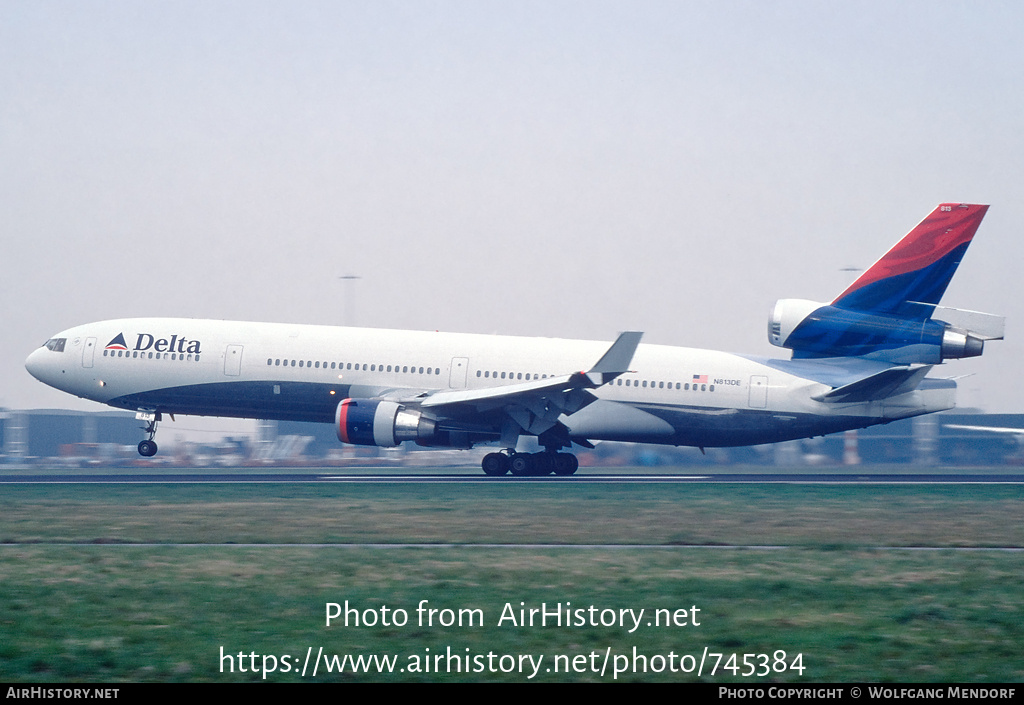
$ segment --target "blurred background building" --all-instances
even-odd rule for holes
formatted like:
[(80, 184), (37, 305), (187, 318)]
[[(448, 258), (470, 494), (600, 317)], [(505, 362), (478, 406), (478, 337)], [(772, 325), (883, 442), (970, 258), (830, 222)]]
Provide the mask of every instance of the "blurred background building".
[[(166, 424), (158, 438), (162, 449), (154, 459), (142, 459), (135, 448), (144, 435), (140, 423), (131, 413), (108, 411), (91, 413), (61, 410), (1, 410), (0, 415), (0, 462), (13, 466), (64, 467), (170, 465), (194, 467), (263, 466), (473, 466), (493, 447), (481, 446), (470, 450), (424, 449), (408, 443), (393, 449), (340, 444), (331, 424), (259, 421), (252, 433), (237, 433), (212, 440), (187, 440)], [(962, 411), (927, 416), (823, 437), (762, 446), (707, 449), (705, 455), (695, 448), (619, 443), (599, 443), (594, 450), (576, 449), (581, 465), (614, 467), (725, 466), (938, 466), (961, 467), (1023, 465), (1024, 414), (985, 414)], [(524, 438), (520, 449), (537, 450)]]

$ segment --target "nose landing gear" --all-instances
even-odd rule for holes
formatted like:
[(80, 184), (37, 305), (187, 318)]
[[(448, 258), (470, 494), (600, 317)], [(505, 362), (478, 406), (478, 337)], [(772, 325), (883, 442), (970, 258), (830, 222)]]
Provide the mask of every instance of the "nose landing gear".
[(141, 428), (148, 434), (149, 438), (138, 443), (138, 449), (139, 454), (144, 457), (151, 457), (157, 454), (158, 447), (154, 440), (158, 423), (162, 418), (160, 412), (149, 412), (141, 411), (136, 414), (136, 418), (147, 421), (147, 425)]

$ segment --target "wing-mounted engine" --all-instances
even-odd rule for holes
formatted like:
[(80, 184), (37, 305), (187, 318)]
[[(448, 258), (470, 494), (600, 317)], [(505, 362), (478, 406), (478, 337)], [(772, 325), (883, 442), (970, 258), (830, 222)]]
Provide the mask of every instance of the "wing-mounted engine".
[(985, 341), (1003, 338), (1003, 317), (927, 306), (951, 314), (963, 314), (969, 328), (930, 318), (910, 318), (894, 315), (845, 309), (833, 305), (797, 299), (784, 299), (776, 303), (769, 318), (768, 334), (771, 344), (793, 350), (793, 358), (864, 357), (902, 364), (936, 364), (944, 360), (981, 356)]
[(437, 421), (419, 411), (393, 401), (362, 399), (345, 399), (338, 404), (335, 416), (335, 424), (339, 440), (345, 443), (393, 447), (404, 441), (414, 441), (428, 446), (438, 440)]

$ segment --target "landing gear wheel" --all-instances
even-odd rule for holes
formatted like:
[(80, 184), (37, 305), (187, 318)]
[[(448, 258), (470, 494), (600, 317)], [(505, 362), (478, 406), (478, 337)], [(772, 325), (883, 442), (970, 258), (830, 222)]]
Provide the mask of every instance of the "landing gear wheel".
[(142, 429), (148, 434), (148, 439), (140, 442), (138, 445), (138, 451), (141, 456), (146, 457), (151, 457), (155, 455), (158, 449), (157, 445), (153, 440), (156, 434), (157, 425), (161, 418), (160, 412), (153, 412), (141, 410), (137, 418), (143, 418), (148, 421), (147, 425)]
[(567, 453), (559, 453), (555, 458), (554, 467), (553, 471), (555, 475), (566, 476), (574, 474), (579, 466), (578, 460), (575, 455)]
[(544, 476), (552, 473), (555, 466), (555, 454), (551, 452), (534, 453), (532, 457), (533, 463), (533, 470), (531, 474), (535, 476)]
[(510, 461), (508, 456), (502, 453), (489, 453), (482, 459), (482, 468), (485, 474), (489, 476), (502, 476), (509, 472)]
[(517, 476), (526, 476), (531, 475), (534, 468), (533, 458), (531, 454), (523, 453), (516, 453), (510, 460), (510, 470), (512, 475)]

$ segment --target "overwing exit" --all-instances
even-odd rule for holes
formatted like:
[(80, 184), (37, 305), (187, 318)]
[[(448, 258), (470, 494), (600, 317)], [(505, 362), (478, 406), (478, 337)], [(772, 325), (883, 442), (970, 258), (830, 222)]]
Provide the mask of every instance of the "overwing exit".
[[(641, 332), (624, 332), (611, 342), (186, 319), (144, 318), (94, 322), (58, 333), (30, 355), (25, 366), (34, 377), (57, 389), (118, 408), (132, 410), (147, 423), (147, 437), (138, 444), (142, 456), (156, 454), (156, 426), (166, 413), (333, 423), (340, 442), (387, 447), (410, 441), (425, 447), (468, 448), (481, 443), (498, 446), (482, 460), (488, 475), (574, 474), (579, 464), (570, 449), (603, 440), (709, 447), (761, 444), (828, 434), (949, 409), (955, 405), (955, 381), (927, 377), (932, 368), (949, 360), (982, 355), (986, 341), (1003, 338), (1003, 318), (938, 306), (989, 206), (944, 202), (830, 303), (785, 298), (775, 304), (768, 321), (769, 342), (791, 351), (791, 359), (772, 359), (697, 349), (641, 344)], [(534, 436), (545, 451), (525, 454), (516, 449), (521, 436)]]

